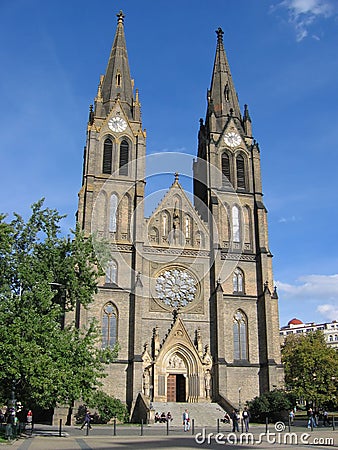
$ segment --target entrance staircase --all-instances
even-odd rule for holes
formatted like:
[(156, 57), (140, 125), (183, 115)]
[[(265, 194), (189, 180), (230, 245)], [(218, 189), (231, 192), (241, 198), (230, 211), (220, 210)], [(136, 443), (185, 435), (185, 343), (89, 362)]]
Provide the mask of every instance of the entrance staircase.
[(190, 420), (194, 419), (195, 427), (216, 427), (217, 423), (217, 419), (223, 418), (225, 413), (224, 409), (216, 403), (190, 403), (168, 402), (153, 402), (152, 405), (156, 412), (160, 414), (164, 411), (166, 415), (170, 411), (173, 418), (171, 425), (175, 427), (182, 426), (182, 418), (184, 410), (187, 409), (189, 413)]

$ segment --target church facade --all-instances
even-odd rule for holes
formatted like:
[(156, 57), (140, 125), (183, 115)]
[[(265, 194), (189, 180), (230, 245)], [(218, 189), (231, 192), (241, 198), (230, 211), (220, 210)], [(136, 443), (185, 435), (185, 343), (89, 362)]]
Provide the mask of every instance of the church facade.
[(79, 194), (78, 221), (87, 235), (93, 234), (109, 243), (109, 260), (105, 265), (106, 275), (100, 279), (97, 296), (89, 308), (80, 312), (79, 325), (85, 325), (93, 316), (101, 322), (103, 347), (119, 344), (118, 359), (108, 366), (104, 386), (105, 391), (126, 402), (131, 410), (140, 395), (146, 405), (152, 402), (217, 402), (238, 407), (239, 400), (244, 402), (263, 392), (283, 385), (283, 375), (280, 356), (278, 297), (273, 285), (272, 260), (268, 242), (267, 212), (262, 199), (259, 146), (252, 136), (252, 126), (247, 105), (242, 116), (223, 43), (223, 32), (218, 28), (215, 58), (205, 120), (200, 120), (196, 159), (193, 165), (193, 200), (184, 192), (177, 173), (173, 173), (172, 184), (150, 217), (144, 215), (146, 155), (146, 134), (142, 125), (139, 95), (131, 80), (124, 30), (124, 15), (119, 12), (116, 32), (105, 75), (101, 77), (94, 105), (90, 109), (84, 158), (82, 187)]

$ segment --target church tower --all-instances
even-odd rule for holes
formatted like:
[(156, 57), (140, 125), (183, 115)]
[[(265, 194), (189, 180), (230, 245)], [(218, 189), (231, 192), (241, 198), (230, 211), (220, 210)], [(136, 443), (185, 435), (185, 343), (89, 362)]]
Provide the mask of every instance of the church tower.
[(233, 399), (238, 397), (247, 398), (255, 385), (256, 395), (280, 386), (283, 378), (280, 356), (279, 335), (278, 296), (273, 286), (272, 257), (268, 244), (267, 211), (263, 203), (260, 163), (260, 149), (252, 134), (252, 124), (247, 105), (242, 116), (223, 42), (223, 31), (219, 28), (217, 32), (217, 45), (210, 89), (207, 93), (207, 109), (205, 123), (201, 118), (198, 139), (198, 157), (194, 165), (194, 191), (196, 207), (201, 204), (206, 205), (210, 213), (208, 220), (210, 232), (211, 261), (210, 282), (211, 349), (214, 360), (215, 395)]
[[(82, 187), (79, 194), (78, 221), (85, 233), (108, 243), (109, 261), (104, 263), (105, 277), (101, 277), (95, 301), (90, 309), (79, 311), (76, 320), (79, 326), (85, 325), (90, 318), (95, 317), (102, 325), (102, 347), (113, 346), (118, 340), (120, 345), (119, 360), (107, 369), (106, 390), (124, 401), (131, 402), (133, 395), (133, 366), (127, 363), (134, 359), (136, 333), (134, 324), (137, 306), (136, 297), (137, 274), (142, 271), (140, 258), (144, 216), (143, 203), (144, 194), (146, 134), (142, 128), (141, 113), (138, 90), (134, 91), (134, 82), (131, 78), (124, 31), (124, 16), (122, 10), (118, 15), (117, 28), (105, 74), (101, 75), (94, 106), (90, 105), (86, 144), (84, 151), (83, 174)], [(126, 394), (126, 385), (130, 388)]]
[(217, 30), (217, 47), (205, 121), (200, 121), (197, 158), (193, 168), (194, 204), (181, 186), (178, 173), (174, 174), (172, 184), (150, 217), (144, 217), (144, 201), (146, 146), (146, 134), (142, 126), (139, 95), (131, 79), (124, 31), (124, 14), (119, 12), (115, 36), (105, 74), (101, 76), (94, 105), (90, 109), (84, 153), (82, 186), (79, 195), (78, 222), (86, 235), (106, 241), (109, 258), (104, 263), (105, 276), (100, 277), (97, 295), (89, 308), (76, 311), (77, 326), (84, 326), (94, 317), (100, 322), (103, 348), (119, 344), (118, 358), (106, 368), (105, 391), (126, 402), (135, 421), (147, 410), (149, 419), (154, 406), (162, 410), (164, 402), (209, 404), (216, 402), (231, 408), (281, 384), (282, 374), (280, 360), (277, 294), (273, 288), (272, 259), (268, 244), (267, 213), (262, 200), (259, 147), (252, 135), (251, 119), (246, 105), (242, 117), (224, 48), (222, 29)]

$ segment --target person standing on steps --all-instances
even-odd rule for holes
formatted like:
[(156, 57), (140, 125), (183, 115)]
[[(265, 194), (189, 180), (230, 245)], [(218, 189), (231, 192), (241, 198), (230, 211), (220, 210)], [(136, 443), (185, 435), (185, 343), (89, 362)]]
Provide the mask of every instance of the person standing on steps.
[(190, 421), (189, 414), (187, 409), (186, 408), (183, 414), (183, 420), (184, 432), (186, 432), (190, 430)]

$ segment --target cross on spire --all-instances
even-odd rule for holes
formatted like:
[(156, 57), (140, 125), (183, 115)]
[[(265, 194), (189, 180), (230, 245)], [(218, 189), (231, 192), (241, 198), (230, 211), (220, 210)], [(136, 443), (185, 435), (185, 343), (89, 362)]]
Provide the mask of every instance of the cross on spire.
[(222, 41), (223, 39), (224, 32), (223, 32), (222, 28), (219, 27), (216, 31), (217, 36), (218, 40), (218, 41)]
[(118, 19), (118, 24), (122, 23), (122, 24), (124, 23), (124, 19), (125, 17), (121, 9), (120, 11), (117, 15)]

